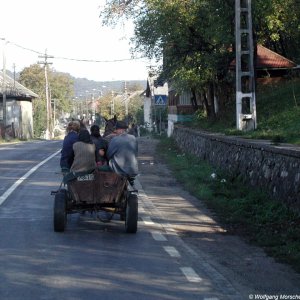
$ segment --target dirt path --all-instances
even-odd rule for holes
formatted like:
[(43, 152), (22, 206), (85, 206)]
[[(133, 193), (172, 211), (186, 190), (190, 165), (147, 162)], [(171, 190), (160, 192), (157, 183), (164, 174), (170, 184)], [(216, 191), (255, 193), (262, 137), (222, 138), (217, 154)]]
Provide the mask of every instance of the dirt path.
[[(198, 253), (205, 259), (205, 262), (211, 266), (221, 274), (240, 292), (248, 298), (250, 294), (257, 295), (278, 295), (280, 299), (300, 299), (300, 275), (295, 273), (289, 266), (277, 263), (271, 258), (266, 255), (262, 249), (249, 245), (240, 237), (229, 235), (216, 220), (212, 212), (205, 208), (204, 204), (184, 190), (180, 185), (172, 176), (166, 165), (161, 162), (160, 157), (156, 155), (155, 150), (157, 141), (149, 138), (139, 138), (139, 162), (140, 174), (139, 179), (144, 191), (158, 210), (166, 223), (171, 226), (188, 246), (189, 248)], [(280, 298), (280, 295), (299, 295), (299, 298)]]

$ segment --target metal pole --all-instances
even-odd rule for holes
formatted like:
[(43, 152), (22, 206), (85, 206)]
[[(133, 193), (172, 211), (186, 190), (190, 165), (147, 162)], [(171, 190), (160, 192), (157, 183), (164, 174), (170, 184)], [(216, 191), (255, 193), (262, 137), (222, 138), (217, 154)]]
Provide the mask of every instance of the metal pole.
[(159, 115), (160, 119), (160, 125), (159, 130), (160, 130), (159, 134), (161, 135), (162, 130), (162, 126), (161, 122), (162, 122), (161, 112), (162, 108), (160, 108), (160, 117)]

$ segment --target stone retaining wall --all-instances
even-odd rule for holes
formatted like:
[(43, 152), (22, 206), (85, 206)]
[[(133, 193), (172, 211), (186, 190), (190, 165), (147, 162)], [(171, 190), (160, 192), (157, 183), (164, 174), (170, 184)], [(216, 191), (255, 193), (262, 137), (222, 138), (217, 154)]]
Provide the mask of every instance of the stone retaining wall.
[(268, 191), (273, 198), (282, 201), (291, 207), (300, 210), (300, 147), (289, 145), (272, 145), (267, 141), (258, 140), (260, 141), (242, 139), (237, 137), (230, 137), (218, 134), (212, 134), (191, 129), (176, 125), (174, 128), (173, 137), (178, 145), (184, 152), (188, 152), (208, 161), (212, 165), (225, 171), (231, 176), (239, 176), (252, 187), (261, 187)]

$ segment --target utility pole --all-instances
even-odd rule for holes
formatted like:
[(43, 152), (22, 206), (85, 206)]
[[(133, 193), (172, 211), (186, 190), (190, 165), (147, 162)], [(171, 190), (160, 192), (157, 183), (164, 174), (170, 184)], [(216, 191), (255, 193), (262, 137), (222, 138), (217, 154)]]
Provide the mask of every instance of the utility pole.
[(112, 99), (111, 102), (111, 117), (114, 117), (114, 92), (112, 89), (111, 94)]
[(257, 128), (256, 105), (255, 85), (254, 64), (254, 51), (252, 27), (251, 0), (235, 0), (235, 21), (236, 33), (235, 31), (236, 39), (236, 122), (238, 130), (253, 130)]
[(89, 116), (88, 104), (88, 100), (89, 92), (87, 89), (86, 91), (85, 105), (86, 107), (86, 120), (88, 120)]
[(53, 120), (54, 128), (55, 130), (56, 122), (56, 114), (55, 116), (56, 108), (56, 103), (57, 99), (52, 99), (52, 96), (51, 98), (51, 105), (53, 102)]
[(14, 85), (14, 90), (15, 88), (16, 74), (16, 66), (14, 62), (13, 67), (13, 71)]
[(96, 103), (95, 98), (96, 94), (96, 90), (94, 87), (92, 97), (92, 107), (93, 105), (92, 110), (92, 123), (96, 122), (95, 121), (96, 109)]
[(51, 56), (47, 55), (47, 48), (44, 55), (39, 56), (39, 58), (43, 58), (45, 60), (37, 63), (42, 64), (44, 65), (45, 79), (45, 89), (46, 101), (46, 105), (47, 121), (46, 134), (45, 138), (48, 140), (52, 138), (53, 130), (51, 107), (51, 100), (49, 94), (48, 72), (48, 65), (51, 64), (52, 64), (52, 62), (48, 62), (48, 58), (53, 58), (53, 56)]
[(126, 122), (128, 126), (128, 104), (127, 89), (127, 84), (125, 80), (124, 93), (125, 108), (125, 112)]
[(6, 102), (6, 59), (5, 48), (7, 43), (4, 37), (0, 39), (3, 41), (3, 71), (2, 89), (3, 103), (2, 101), (3, 115), (3, 121), (4, 131), (5, 133), (7, 123)]

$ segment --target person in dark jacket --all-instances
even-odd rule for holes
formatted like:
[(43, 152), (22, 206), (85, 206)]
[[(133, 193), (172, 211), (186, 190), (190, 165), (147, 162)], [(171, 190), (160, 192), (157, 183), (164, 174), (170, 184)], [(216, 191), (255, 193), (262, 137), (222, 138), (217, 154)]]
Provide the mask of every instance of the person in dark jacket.
[(61, 151), (60, 166), (63, 173), (69, 172), (69, 171), (74, 159), (73, 144), (78, 141), (78, 134), (80, 130), (80, 123), (77, 121), (70, 121), (67, 127), (67, 134), (64, 139), (63, 142), (62, 150)]
[(88, 130), (84, 129), (79, 131), (78, 141), (73, 144), (74, 158), (70, 171), (74, 173), (79, 172), (86, 172), (91, 171), (96, 168), (96, 147), (94, 143), (92, 142), (90, 134)]
[(127, 134), (126, 130), (128, 127), (126, 123), (121, 121), (117, 121), (116, 128), (116, 134), (109, 143), (106, 156), (109, 160), (109, 165), (113, 171), (120, 175), (127, 176), (130, 180), (131, 183), (133, 180), (138, 173), (138, 164), (137, 160), (138, 146), (137, 141), (134, 135)]
[(91, 139), (94, 144), (95, 144), (96, 148), (96, 161), (98, 166), (102, 166), (102, 165), (106, 164), (106, 159), (105, 154), (107, 150), (107, 142), (102, 138), (100, 133), (100, 129), (98, 125), (95, 124), (91, 126)]

